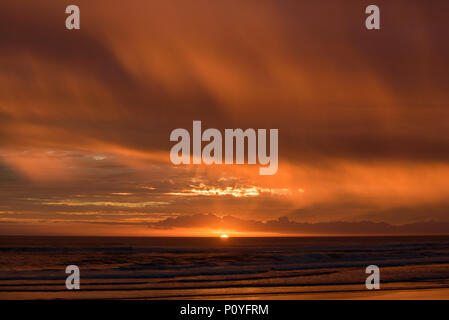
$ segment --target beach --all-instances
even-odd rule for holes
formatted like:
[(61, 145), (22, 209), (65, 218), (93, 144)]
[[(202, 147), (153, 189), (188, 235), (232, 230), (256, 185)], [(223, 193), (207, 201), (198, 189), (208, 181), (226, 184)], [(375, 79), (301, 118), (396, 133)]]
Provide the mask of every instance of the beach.
[[(0, 299), (224, 299), (262, 299), (266, 300), (325, 299), (449, 299), (449, 237), (441, 236), (417, 237), (306, 237), (284, 238), (150, 238), (90, 237), (1, 237), (0, 253)], [(377, 265), (380, 269), (381, 290), (367, 290), (365, 283), (367, 275), (364, 271), (368, 265)], [(67, 290), (65, 268), (69, 265), (77, 265), (80, 270), (80, 290)]]

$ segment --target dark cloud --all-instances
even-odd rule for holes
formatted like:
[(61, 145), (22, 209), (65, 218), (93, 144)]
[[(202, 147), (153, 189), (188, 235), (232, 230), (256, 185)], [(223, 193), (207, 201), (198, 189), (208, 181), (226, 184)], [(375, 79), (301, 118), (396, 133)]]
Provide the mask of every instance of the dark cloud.
[(158, 229), (189, 228), (209, 228), (212, 226), (220, 230), (225, 230), (241, 232), (257, 232), (298, 235), (308, 235), (317, 234), (334, 235), (338, 234), (347, 235), (403, 235), (412, 234), (416, 235), (445, 234), (449, 234), (449, 222), (437, 222), (433, 221), (399, 225), (393, 225), (382, 222), (378, 223), (366, 221), (356, 222), (346, 222), (342, 221), (313, 223), (300, 223), (292, 221), (285, 217), (264, 222), (253, 220), (245, 220), (230, 216), (218, 217), (212, 214), (200, 214), (196, 215), (170, 218), (157, 222), (148, 225), (149, 228)]
[[(217, 4), (201, 1), (194, 6), (178, 3), (176, 8), (167, 5), (138, 2), (120, 7), (104, 2), (81, 2), (83, 27), (79, 31), (70, 32), (64, 28), (64, 4), (45, 1), (37, 3), (30, 2), (25, 6), (4, 2), (0, 15), (1, 56), (0, 63), (3, 76), (14, 80), (8, 85), (11, 90), (0, 98), (8, 106), (1, 117), (14, 116), (10, 121), (29, 127), (43, 127), (75, 133), (79, 136), (78, 144), (89, 144), (90, 138), (148, 151), (168, 149), (168, 133), (177, 126), (190, 128), (192, 119), (202, 119), (208, 127), (275, 127), (280, 129), (282, 156), (292, 161), (313, 161), (335, 157), (368, 160), (406, 159), (416, 161), (448, 161), (449, 145), (446, 136), (449, 128), (446, 121), (449, 84), (444, 73), (449, 67), (446, 59), (449, 49), (445, 39), (447, 3), (439, 0), (425, 5), (417, 1), (382, 2), (382, 31), (369, 33), (363, 27), (365, 3), (323, 1), (316, 5), (297, 1), (270, 2), (265, 0), (251, 9), (241, 4)], [(48, 131), (39, 139), (33, 139), (32, 132), (17, 134), (11, 125), (3, 133), (13, 137), (15, 145), (53, 143), (76, 145), (68, 133), (59, 139)], [(208, 14), (214, 14), (214, 23), (205, 29), (209, 22)], [(239, 33), (242, 27), (248, 34), (244, 37)], [(11, 140), (5, 139), (4, 144), (11, 146)], [(137, 29), (145, 25), (147, 32)], [(172, 80), (163, 79), (171, 73)], [(232, 27), (228, 17), (233, 16)], [(165, 13), (166, 19), (157, 18)]]

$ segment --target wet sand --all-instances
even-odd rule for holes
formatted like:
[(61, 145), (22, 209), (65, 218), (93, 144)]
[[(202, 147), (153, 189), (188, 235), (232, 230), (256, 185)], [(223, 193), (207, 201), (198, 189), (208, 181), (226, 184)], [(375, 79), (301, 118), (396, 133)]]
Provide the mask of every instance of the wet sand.
[[(243, 299), (256, 300), (449, 300), (449, 288), (443, 283), (444, 287), (439, 287), (429, 288), (427, 283), (401, 283), (399, 284), (386, 284), (379, 290), (373, 290), (361, 289), (361, 286), (348, 285), (322, 286), (307, 288), (301, 288), (301, 291), (293, 291), (289, 288), (284, 292), (241, 295), (238, 296), (234, 295), (230, 296), (225, 295), (214, 298), (217, 299), (232, 300), (234, 299), (239, 300)], [(195, 297), (198, 299), (204, 299), (204, 297)]]
[(182, 299), (191, 300), (449, 300), (449, 288), (446, 282), (433, 283), (430, 287), (428, 282), (420, 282), (418, 283), (404, 283), (384, 284), (380, 290), (366, 290), (363, 285), (342, 285), (293, 287), (247, 288), (208, 289), (157, 291), (152, 290), (108, 291), (72, 291), (44, 292), (40, 291), (28, 292), (10, 292), (6, 295), (2, 295), (1, 299), (33, 299), (120, 299), (143, 300), (178, 300)]

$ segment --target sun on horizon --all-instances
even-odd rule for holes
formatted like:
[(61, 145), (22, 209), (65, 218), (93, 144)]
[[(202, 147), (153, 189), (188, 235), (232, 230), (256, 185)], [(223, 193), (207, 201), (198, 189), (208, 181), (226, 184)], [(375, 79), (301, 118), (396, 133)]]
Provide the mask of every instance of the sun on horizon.
[(221, 233), (220, 238), (225, 239), (226, 239), (230, 237), (226, 234), (222, 234)]

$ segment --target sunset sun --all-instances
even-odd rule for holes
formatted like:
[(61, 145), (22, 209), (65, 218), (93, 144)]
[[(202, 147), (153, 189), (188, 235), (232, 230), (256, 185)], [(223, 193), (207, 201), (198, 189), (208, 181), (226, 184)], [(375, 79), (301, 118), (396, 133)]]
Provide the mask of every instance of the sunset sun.
[(220, 238), (225, 239), (229, 238), (230, 237), (226, 234), (222, 234), (221, 236), (220, 234)]

